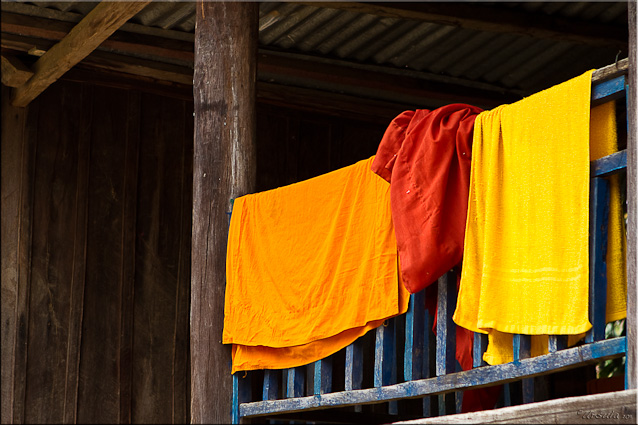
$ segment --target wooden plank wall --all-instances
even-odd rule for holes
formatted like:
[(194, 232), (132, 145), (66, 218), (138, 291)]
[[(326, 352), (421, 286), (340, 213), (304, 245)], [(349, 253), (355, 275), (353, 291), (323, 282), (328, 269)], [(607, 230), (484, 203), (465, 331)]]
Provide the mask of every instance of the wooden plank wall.
[(362, 121), (336, 115), (314, 114), (310, 112), (260, 103), (257, 107), (257, 191), (264, 191), (313, 177), (351, 164), (374, 155), (391, 118), (381, 118)]
[(9, 92), (2, 86), (2, 422), (138, 422), (185, 423), (190, 418), (189, 350), (190, 244), (192, 192), (192, 102), (136, 91), (68, 81), (55, 83), (25, 110), (8, 107)]
[[(163, 94), (161, 90), (141, 90), (120, 80), (106, 87), (94, 74), (87, 79), (75, 77), (55, 83), (27, 108), (10, 107), (8, 87), (2, 88), (2, 423), (43, 422), (188, 422), (190, 418), (190, 350), (189, 346), (193, 130), (193, 102), (186, 96)], [(274, 188), (325, 173), (373, 155), (389, 122), (388, 117), (363, 121), (334, 114), (328, 115), (260, 103), (257, 116), (258, 152), (257, 191)]]

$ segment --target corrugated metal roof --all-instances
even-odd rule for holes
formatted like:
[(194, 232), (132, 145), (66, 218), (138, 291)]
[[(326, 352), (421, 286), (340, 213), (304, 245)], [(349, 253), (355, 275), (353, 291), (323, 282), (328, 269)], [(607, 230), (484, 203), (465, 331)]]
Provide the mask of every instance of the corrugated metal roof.
[[(262, 46), (326, 56), (359, 62), (444, 75), (499, 85), (510, 89), (535, 90), (544, 81), (549, 81), (549, 72), (555, 76), (550, 83), (561, 81), (571, 72), (603, 66), (614, 61), (618, 52), (609, 48), (586, 46), (575, 43), (533, 38), (520, 35), (484, 32), (452, 26), (377, 16), (336, 9), (323, 9), (307, 5), (286, 3), (264, 3), (259, 6), (262, 19), (275, 16), (279, 19), (260, 31), (260, 42)], [(599, 23), (626, 25), (627, 3), (547, 2), (520, 2), (516, 3), (497, 3), (501, 6)], [(562, 68), (565, 72), (556, 72), (557, 64), (572, 64)], [(626, 57), (627, 52), (621, 52), (620, 58)], [(544, 71), (551, 65), (551, 70)]]
[[(495, 85), (506, 89), (533, 92), (571, 77), (588, 69), (604, 66), (627, 56), (627, 52), (619, 52), (612, 48), (589, 46), (572, 42), (533, 38), (522, 35), (489, 32), (394, 17), (385, 17), (337, 8), (321, 8), (308, 4), (284, 2), (261, 2), (260, 6), (260, 22), (259, 43), (261, 48), (300, 53), (343, 60), (359, 64), (369, 64), (421, 72), (425, 75), (440, 75)], [(627, 4), (623, 2), (490, 2), (481, 5), (501, 7), (595, 23), (626, 26)], [(158, 2), (154, 1), (134, 17), (131, 22), (176, 33), (193, 34), (195, 25), (195, 3), (179, 1)], [(76, 2), (35, 2), (36, 6), (85, 15), (94, 7), (94, 3)]]

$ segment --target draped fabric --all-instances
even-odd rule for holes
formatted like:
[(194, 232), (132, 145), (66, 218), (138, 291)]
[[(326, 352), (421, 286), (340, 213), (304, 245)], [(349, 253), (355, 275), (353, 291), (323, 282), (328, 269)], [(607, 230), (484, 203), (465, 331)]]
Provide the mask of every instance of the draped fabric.
[[(608, 177), (609, 183), (609, 199), (608, 234), (606, 261), (607, 287), (607, 305), (606, 318), (607, 322), (621, 319), (626, 317), (626, 294), (627, 288), (626, 265), (626, 229), (622, 201), (620, 175), (616, 174)], [(615, 102), (611, 101), (592, 108), (591, 113), (590, 143), (591, 155), (591, 160), (595, 160), (618, 151), (618, 147)]]
[(234, 343), (232, 370), (277, 369), (303, 365), (327, 356), (343, 348), (368, 330), (380, 325), (386, 319), (405, 312), (409, 295), (399, 282), (397, 250), (390, 207), (390, 185), (371, 171), (372, 158), (318, 177), (273, 190), (245, 196), (235, 199), (230, 225), (227, 258), (227, 278), (223, 343)]
[(373, 171), (390, 183), (392, 214), (401, 264), (401, 274), (405, 287), (412, 293), (418, 292), (435, 281), (462, 260), (471, 160), (472, 131), (475, 117), (483, 110), (473, 106), (462, 104), (452, 104), (433, 110), (406, 111), (395, 118), (388, 127), (379, 146), (372, 167)]
[(588, 259), (589, 137), (591, 71), (510, 105), (503, 105), (479, 115), (475, 121), (469, 200), (461, 282), (454, 322), (476, 332), (490, 333), (490, 341), (484, 360), (492, 364), (510, 361), (506, 354), (511, 351), (511, 343), (501, 346), (498, 342), (512, 337), (497, 332), (535, 335), (552, 334), (579, 334), (591, 328), (588, 318)]
[[(436, 311), (436, 286), (431, 284), (461, 261), (463, 249), (471, 160), (473, 121), (482, 109), (464, 104), (452, 104), (433, 110), (404, 111), (390, 123), (379, 146), (372, 166), (375, 173), (390, 182), (392, 214), (399, 253), (401, 277), (406, 288), (413, 293), (425, 289), (429, 311)], [(465, 391), (462, 410), (466, 412), (488, 409), (494, 406), (502, 387), (498, 386), (491, 388)], [(472, 368), (472, 355), (473, 333), (461, 327), (456, 328), (456, 358), (464, 371)], [(433, 331), (436, 331), (436, 314)]]

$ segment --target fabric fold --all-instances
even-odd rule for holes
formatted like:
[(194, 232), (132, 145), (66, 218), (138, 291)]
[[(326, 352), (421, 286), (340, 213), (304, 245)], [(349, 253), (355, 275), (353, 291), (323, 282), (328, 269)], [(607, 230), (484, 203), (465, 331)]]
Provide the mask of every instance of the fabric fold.
[(475, 117), (483, 110), (467, 104), (450, 104), (434, 110), (406, 111), (395, 118), (388, 127), (379, 146), (372, 167), (373, 171), (390, 183), (392, 215), (401, 265), (401, 276), (408, 291), (414, 293), (425, 288), (461, 261), (463, 250), (471, 160), (472, 131)]
[(243, 196), (235, 200), (229, 231), (227, 258), (227, 276), (223, 342), (235, 344), (232, 370), (277, 369), (303, 365), (334, 353), (383, 321), (406, 311), (408, 294), (399, 282), (397, 249), (390, 207), (390, 185), (370, 170), (373, 157), (347, 167), (301, 182), (269, 191)]
[[(583, 333), (591, 327), (588, 318), (588, 258), (589, 138), (591, 70), (580, 76), (510, 105), (503, 105), (479, 115), (475, 120), (468, 210), (461, 282), (454, 322), (476, 332), (489, 333), (493, 331), (534, 335)], [(491, 339), (485, 359), (493, 364), (507, 362)]]

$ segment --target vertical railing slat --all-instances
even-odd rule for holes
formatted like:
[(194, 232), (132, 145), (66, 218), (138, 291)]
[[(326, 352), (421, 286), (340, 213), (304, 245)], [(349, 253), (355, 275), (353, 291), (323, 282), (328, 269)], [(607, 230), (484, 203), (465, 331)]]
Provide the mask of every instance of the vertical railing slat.
[(233, 374), (231, 417), (231, 423), (236, 424), (240, 423), (239, 404), (252, 401), (251, 381), (253, 373), (240, 371)]
[(422, 368), (424, 352), (424, 342), (425, 334), (424, 323), (425, 307), (424, 292), (422, 291), (410, 296), (410, 302), (406, 316), (404, 363), (404, 376), (405, 382), (422, 378)]
[(487, 363), (483, 359), (483, 355), (487, 348), (488, 339), (488, 335), (476, 332), (474, 333), (473, 352), (473, 367), (475, 368), (487, 365)]
[(363, 376), (363, 353), (362, 340), (358, 339), (346, 347), (345, 372), (345, 390), (348, 391), (362, 388)]
[(567, 348), (567, 335), (550, 335), (548, 339), (548, 349), (550, 353), (553, 353)]
[(318, 395), (325, 394), (331, 392), (332, 388), (332, 357), (327, 357), (314, 363), (314, 395)]
[[(513, 352), (514, 362), (531, 357), (531, 336), (527, 335), (515, 334), (513, 337)], [(534, 378), (526, 378), (522, 380), (522, 400), (524, 404), (530, 403), (534, 401)]]
[[(409, 307), (405, 319), (406, 324), (405, 331), (404, 372), (404, 381), (410, 381), (429, 377), (429, 319), (428, 312), (425, 308), (425, 291), (423, 290), (411, 295)], [(430, 414), (430, 397), (423, 397), (423, 416), (427, 418)]]
[[(345, 390), (348, 391), (354, 390), (362, 388), (363, 380), (363, 343), (361, 337), (346, 347), (345, 370)], [(354, 408), (354, 412), (362, 412), (362, 406), (357, 404)]]
[[(424, 309), (424, 335), (423, 358), (421, 374), (422, 378), (427, 378), (431, 377), (431, 359), (430, 350), (435, 349), (434, 336), (431, 329), (433, 321), (429, 309)], [(431, 417), (431, 397), (427, 396), (423, 398), (423, 417)]]
[(589, 309), (589, 317), (592, 328), (587, 332), (585, 341), (588, 343), (605, 339), (606, 303), (606, 265), (605, 260), (607, 237), (607, 221), (609, 198), (608, 180), (601, 178), (592, 178), (590, 188), (590, 218), (589, 265), (590, 270)]
[[(456, 331), (452, 316), (456, 307), (456, 276), (454, 272), (450, 271), (438, 279), (437, 321), (436, 350), (436, 372), (437, 376), (442, 376), (446, 374), (455, 372), (456, 366), (455, 351), (456, 353)], [(439, 415), (444, 415), (450, 413), (454, 413), (456, 410), (455, 393), (448, 393), (450, 394), (439, 395)]]
[[(389, 385), (396, 382), (396, 359), (395, 344), (396, 340), (395, 323), (395, 319), (390, 319), (376, 329), (375, 342), (374, 386), (378, 388), (385, 385)], [(398, 403), (394, 401), (388, 403), (388, 413), (393, 414), (398, 413)]]
[(279, 376), (282, 372), (278, 370), (274, 370), (266, 369), (264, 370), (263, 387), (262, 396), (262, 400), (274, 400), (278, 398), (279, 392)]
[(304, 396), (305, 379), (304, 368), (303, 366), (301, 367), (290, 368), (286, 370), (286, 398), (291, 398), (300, 397)]

